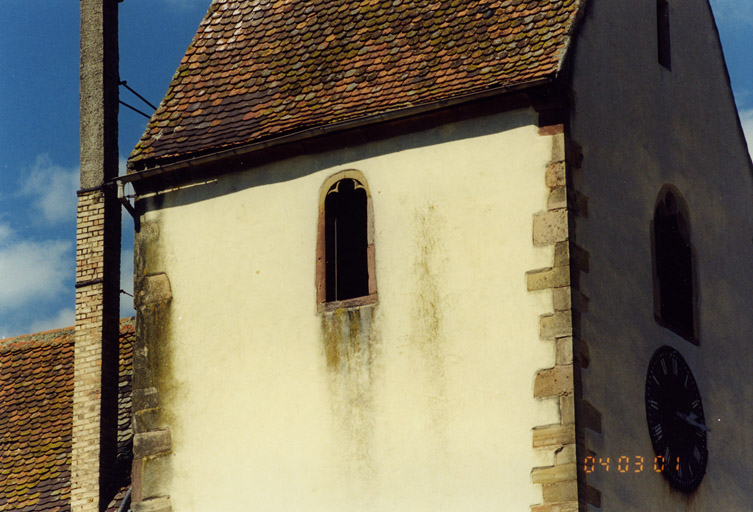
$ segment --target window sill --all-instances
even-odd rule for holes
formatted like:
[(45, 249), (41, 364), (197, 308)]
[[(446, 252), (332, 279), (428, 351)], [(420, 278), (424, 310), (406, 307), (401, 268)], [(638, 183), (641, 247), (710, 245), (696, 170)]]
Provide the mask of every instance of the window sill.
[(655, 313), (654, 317), (656, 322), (662, 327), (670, 331), (676, 335), (693, 344), (700, 347), (700, 342), (699, 337), (694, 333), (696, 332), (690, 333), (679, 327), (674, 323), (666, 321), (659, 315)]
[(375, 293), (373, 294), (340, 301), (332, 301), (320, 303), (317, 304), (317, 313), (332, 312), (341, 309), (352, 309), (364, 306), (376, 304), (378, 295)]

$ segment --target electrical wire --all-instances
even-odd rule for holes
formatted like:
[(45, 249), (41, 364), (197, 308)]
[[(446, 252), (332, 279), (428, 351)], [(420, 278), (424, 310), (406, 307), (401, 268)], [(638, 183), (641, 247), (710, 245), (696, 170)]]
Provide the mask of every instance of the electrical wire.
[(148, 119), (151, 119), (151, 116), (126, 103), (119, 99), (119, 103), (132, 110), (140, 114)]
[(157, 110), (157, 107), (155, 106), (147, 100), (137, 92), (129, 86), (127, 85), (127, 81), (120, 81), (119, 85), (123, 86), (140, 99), (145, 103), (150, 106), (153, 110)]
[[(129, 91), (154, 110), (158, 109), (150, 102), (127, 84), (126, 80), (121, 80), (118, 84), (125, 87)], [(119, 103), (124, 106), (143, 116), (148, 119), (151, 119), (151, 116), (138, 109), (131, 105), (119, 99)]]

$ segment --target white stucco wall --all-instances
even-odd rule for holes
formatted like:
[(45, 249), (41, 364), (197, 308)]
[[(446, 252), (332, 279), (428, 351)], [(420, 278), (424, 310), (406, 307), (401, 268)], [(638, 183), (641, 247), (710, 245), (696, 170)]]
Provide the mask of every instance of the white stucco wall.
[[(583, 373), (583, 396), (603, 413), (602, 435), (588, 433), (588, 447), (612, 461), (611, 471), (597, 470), (587, 480), (602, 493), (603, 510), (637, 511), (654, 510), (749, 510), (753, 499), (753, 442), (749, 433), (750, 406), (753, 395), (751, 339), (753, 335), (753, 266), (751, 247), (753, 228), (753, 183), (711, 14), (705, 0), (670, 1), (672, 71), (657, 64), (656, 0), (619, 2), (591, 1), (577, 42), (574, 69), (575, 112), (571, 123), (573, 139), (583, 148), (583, 166), (574, 173), (576, 189), (588, 197), (588, 218), (577, 218), (575, 240), (590, 253), (590, 271), (581, 277), (581, 289), (590, 300), (580, 333), (590, 353), (590, 365)], [(696, 492), (688, 495), (672, 490), (662, 476), (647, 469), (641, 473), (619, 473), (614, 465), (620, 456), (642, 456), (649, 462), (654, 456), (646, 422), (644, 388), (649, 359), (655, 350), (665, 344), (680, 351), (696, 376), (709, 428), (707, 474)], [(674, 184), (687, 201), (696, 256), (700, 345), (696, 347), (654, 321), (650, 226), (657, 197), (664, 184)]]
[[(546, 208), (545, 168), (551, 157), (551, 138), (538, 135), (533, 111), (523, 110), (448, 125), (409, 136), (282, 162), (218, 178), (218, 182), (167, 194), (162, 208), (145, 213), (144, 222), (159, 226), (159, 245), (149, 250), (148, 268), (167, 272), (173, 290), (169, 326), (172, 378), (159, 397), (172, 435), (170, 494), (174, 511), (310, 510), (347, 511), (525, 510), (541, 500), (541, 487), (531, 484), (530, 468), (553, 463), (549, 454), (532, 450), (532, 427), (558, 422), (556, 403), (532, 398), (536, 370), (554, 365), (553, 345), (538, 340), (539, 316), (552, 310), (550, 292), (526, 292), (525, 271), (551, 265), (553, 249), (532, 247), (532, 215)], [(317, 212), (320, 187), (328, 176), (345, 169), (358, 169), (367, 178), (373, 200), (379, 304), (362, 315), (370, 315), (369, 348), (334, 369), (327, 367), (323, 343), (324, 319), (316, 312), (315, 265)]]

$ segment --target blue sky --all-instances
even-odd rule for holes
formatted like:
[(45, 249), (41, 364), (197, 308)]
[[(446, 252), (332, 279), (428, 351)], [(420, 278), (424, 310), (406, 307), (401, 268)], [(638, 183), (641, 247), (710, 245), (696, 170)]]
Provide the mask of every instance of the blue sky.
[[(0, 338), (72, 325), (74, 304), (76, 191), (79, 187), (79, 114), (78, 93), (79, 59), (79, 2), (75, 0), (2, 0), (3, 12), (0, 22)], [(125, 0), (120, 6), (120, 77), (155, 105), (160, 101), (179, 62), (209, 4), (209, 0)], [(740, 116), (749, 141), (753, 141), (753, 0), (712, 0)], [(119, 140), (121, 161), (125, 160), (145, 128), (146, 118), (121, 107)], [(133, 223), (124, 211), (123, 289), (132, 292)], [(150, 114), (152, 110), (126, 90), (121, 88), (121, 99)], [(132, 314), (131, 298), (122, 294), (122, 315)]]
[[(79, 187), (79, 2), (75, 0), (2, 0), (3, 11), (0, 21), (0, 338), (72, 325), (74, 320), (75, 238), (76, 192)], [(164, 94), (175, 70), (209, 4), (209, 0), (125, 0), (120, 6), (120, 78), (156, 106)], [(122, 107), (119, 118), (119, 146), (122, 165), (145, 128), (146, 118)], [(133, 224), (130, 215), (123, 211), (123, 289), (132, 292)], [(149, 114), (152, 109), (121, 87), (121, 99)], [(131, 297), (121, 295), (121, 315), (133, 314)]]

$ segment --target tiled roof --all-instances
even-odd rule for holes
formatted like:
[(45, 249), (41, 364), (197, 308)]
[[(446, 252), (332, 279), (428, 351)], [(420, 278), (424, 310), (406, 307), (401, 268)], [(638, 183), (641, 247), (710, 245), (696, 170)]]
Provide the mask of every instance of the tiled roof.
[(130, 170), (305, 130), (440, 101), (493, 88), (519, 85), (553, 76), (558, 71), (581, 0), (214, 0), (162, 101), (130, 158)]
[[(68, 328), (0, 340), (0, 511), (62, 512), (70, 510), (70, 481), (74, 347), (73, 328)], [(121, 325), (121, 357), (120, 364), (118, 457), (125, 462), (131, 459), (130, 399), (134, 329), (132, 321), (123, 321)]]

